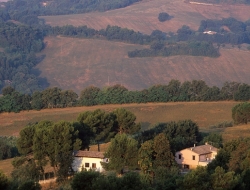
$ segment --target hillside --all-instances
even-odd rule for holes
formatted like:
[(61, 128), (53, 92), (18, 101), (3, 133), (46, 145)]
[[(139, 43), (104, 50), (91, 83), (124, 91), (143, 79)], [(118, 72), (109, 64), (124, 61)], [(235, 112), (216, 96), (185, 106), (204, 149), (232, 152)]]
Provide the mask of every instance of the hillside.
[[(244, 5), (216, 5), (210, 6), (186, 3), (182, 0), (144, 0), (142, 1), (127, 7), (120, 9), (104, 12), (95, 12), (84, 14), (72, 15), (52, 16), (48, 16), (40, 17), (45, 19), (47, 24), (54, 26), (58, 25), (60, 26), (67, 25), (76, 25), (74, 26), (86, 25), (91, 28), (98, 29), (106, 28), (107, 25), (116, 25), (122, 27), (131, 29), (145, 33), (150, 34), (152, 31), (157, 29), (166, 32), (170, 31), (175, 32), (183, 25), (188, 25), (193, 29), (197, 30), (201, 20), (208, 19), (220, 19), (224, 18), (233, 17), (239, 20), (244, 21), (250, 19), (250, 6)], [(174, 18), (168, 21), (163, 23), (158, 21), (158, 14), (161, 12), (166, 12)]]
[(187, 80), (200, 79), (204, 80), (209, 85), (214, 85), (221, 86), (226, 81), (235, 81), (249, 83), (250, 79), (249, 75), (250, 71), (249, 63), (250, 57), (249, 51), (246, 51), (243, 45), (240, 51), (236, 46), (233, 50), (231, 46), (220, 49), (221, 56), (217, 58), (186, 56), (158, 57), (154, 58), (128, 58), (127, 52), (136, 49), (144, 48), (146, 46), (126, 44), (118, 42), (114, 42), (102, 40), (88, 39), (82, 39), (59, 37), (47, 37), (45, 40), (47, 46), (42, 53), (46, 55), (45, 59), (37, 65), (37, 69), (41, 70), (40, 77), (46, 77), (51, 86), (57, 86), (63, 89), (71, 89), (79, 93), (81, 90), (90, 85), (94, 85), (100, 87), (117, 84), (122, 84), (130, 90), (147, 88), (155, 84), (166, 84), (172, 79), (177, 79), (182, 82)]
[(208, 126), (216, 124), (226, 121), (231, 121), (231, 108), (239, 102), (228, 101), (220, 102), (187, 102), (165, 103), (132, 104), (114, 105), (106, 105), (87, 107), (78, 107), (58, 109), (46, 109), (39, 111), (25, 111), (18, 113), (0, 113), (0, 135), (18, 135), (20, 130), (25, 126), (30, 123), (37, 122), (43, 120), (51, 120), (56, 122), (62, 120), (71, 121), (75, 121), (80, 113), (88, 110), (92, 111), (96, 109), (102, 109), (106, 111), (111, 111), (117, 108), (122, 107), (129, 110), (135, 114), (137, 118), (137, 122), (142, 122), (142, 130), (148, 129), (151, 126), (157, 123), (162, 122), (177, 121), (179, 120), (190, 119), (197, 123), (201, 131), (212, 131)]
[[(249, 83), (250, 79), (249, 73), (250, 69), (249, 64), (250, 56), (249, 51), (245, 51), (247, 46), (243, 44), (240, 52), (238, 48), (227, 47), (220, 50), (221, 56), (215, 59), (211, 58), (186, 56), (176, 56), (165, 58), (161, 57), (153, 58), (135, 58), (131, 59), (127, 57), (127, 52), (132, 50), (146, 48), (142, 46), (115, 42), (97, 40), (77, 39), (57, 37), (48, 37), (45, 39), (47, 46), (43, 52), (47, 57), (37, 67), (41, 72), (41, 77), (46, 77), (51, 86), (57, 86), (64, 89), (72, 89), (79, 93), (84, 88), (90, 85), (94, 85), (100, 87), (117, 84), (121, 84), (131, 90), (147, 88), (155, 84), (166, 84), (172, 79), (177, 79), (183, 81), (196, 79), (203, 80), (209, 85), (222, 86), (225, 81), (233, 81)], [(242, 21), (247, 21), (250, 17), (250, 6), (244, 5), (216, 5), (210, 6), (187, 3), (181, 0), (158, 0), (152, 1), (148, 0), (144, 0), (127, 7), (120, 9), (103, 12), (95, 12), (83, 14), (54, 16), (48, 16), (40, 17), (45, 19), (47, 24), (54, 26), (58, 25), (61, 26), (68, 24), (77, 26), (86, 25), (91, 28), (99, 29), (106, 28), (107, 25), (116, 25), (149, 34), (154, 30), (158, 29), (165, 32), (175, 32), (183, 25), (187, 25), (196, 30), (198, 29), (201, 20), (206, 19), (218, 19), (230, 17), (234, 17)], [(157, 17), (160, 12), (166, 12), (173, 16), (171, 20), (164, 22), (159, 22)]]

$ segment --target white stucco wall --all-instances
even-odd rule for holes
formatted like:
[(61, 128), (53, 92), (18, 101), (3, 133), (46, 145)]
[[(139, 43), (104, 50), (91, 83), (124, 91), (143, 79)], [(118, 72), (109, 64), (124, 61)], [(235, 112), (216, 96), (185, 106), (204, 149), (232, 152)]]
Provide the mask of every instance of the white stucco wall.
[[(79, 157), (75, 157), (73, 162), (72, 167), (75, 172), (79, 172), (82, 171), (82, 168), (89, 170), (89, 169), (93, 169), (97, 171), (102, 172), (104, 171), (100, 162), (102, 162), (106, 161), (106, 159), (96, 158)], [(94, 164), (96, 164), (96, 168), (92, 168), (92, 164), (96, 163)], [(89, 163), (89, 167), (85, 167), (85, 163)]]

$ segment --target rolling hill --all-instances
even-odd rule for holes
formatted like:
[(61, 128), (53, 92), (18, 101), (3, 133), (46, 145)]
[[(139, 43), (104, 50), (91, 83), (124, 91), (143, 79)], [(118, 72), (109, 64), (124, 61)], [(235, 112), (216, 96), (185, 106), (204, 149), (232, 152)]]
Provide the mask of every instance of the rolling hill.
[[(100, 87), (117, 84), (121, 84), (131, 90), (147, 88), (155, 84), (166, 84), (172, 79), (177, 79), (182, 82), (188, 80), (203, 80), (209, 85), (222, 86), (225, 81), (233, 81), (249, 83), (250, 79), (249, 73), (250, 69), (249, 61), (250, 57), (249, 51), (246, 50), (247, 45), (242, 45), (242, 49), (228, 47), (220, 49), (221, 56), (218, 58), (194, 57), (190, 56), (181, 56), (149, 58), (127, 58), (127, 52), (136, 49), (144, 48), (144, 46), (102, 40), (66, 38), (57, 36), (59, 37), (48, 37), (44, 40), (48, 45), (42, 53), (47, 56), (37, 67), (41, 72), (40, 77), (46, 77), (51, 86), (57, 86), (63, 89), (72, 89), (79, 93), (84, 88), (90, 85), (94, 85)], [(94, 12), (85, 14), (53, 16), (48, 16), (40, 17), (45, 19), (47, 24), (62, 26), (68, 24), (77, 26), (84, 25), (97, 29), (106, 28), (107, 25), (116, 25), (149, 34), (154, 30), (158, 29), (167, 32), (173, 31), (174, 32), (184, 24), (189, 26), (194, 29), (198, 28), (201, 20), (206, 19), (219, 19), (229, 17), (234, 17), (240, 20), (245, 21), (250, 18), (250, 6), (244, 5), (217, 5), (209, 6), (186, 3), (181, 0), (156, 0), (152, 1), (148, 0), (144, 0), (125, 8), (104, 12)], [(164, 11), (169, 13), (173, 18), (168, 21), (163, 23), (159, 22), (157, 18), (159, 13)]]
[[(220, 19), (224, 18), (233, 17), (239, 20), (244, 21), (250, 19), (250, 6), (244, 5), (216, 5), (210, 6), (186, 3), (182, 0), (143, 0), (139, 2), (127, 7), (119, 9), (109, 11), (105, 12), (95, 12), (84, 14), (69, 15), (51, 16), (44, 16), (40, 18), (45, 19), (46, 23), (55, 26), (72, 25), (77, 26), (86, 25), (91, 28), (98, 29), (106, 28), (107, 25), (114, 25), (139, 31), (143, 33), (150, 34), (152, 31), (157, 29), (166, 32), (170, 31), (175, 32), (184, 25), (188, 25), (193, 29), (197, 30), (199, 26), (201, 20), (208, 19)], [(174, 18), (168, 21), (163, 23), (158, 21), (158, 14), (161, 12), (166, 12)]]
[(226, 47), (220, 49), (221, 57), (215, 58), (188, 56), (179, 56), (147, 58), (128, 58), (127, 52), (136, 49), (144, 48), (146, 46), (128, 44), (119, 42), (114, 42), (95, 39), (83, 39), (59, 37), (47, 37), (45, 40), (47, 46), (42, 53), (46, 55), (45, 59), (35, 67), (41, 71), (40, 77), (46, 77), (51, 86), (56, 86), (65, 89), (71, 89), (79, 93), (81, 90), (90, 85), (101, 87), (117, 84), (121, 84), (131, 90), (147, 88), (155, 84), (166, 84), (172, 79), (177, 79), (183, 82), (187, 80), (200, 79), (204, 80), (209, 85), (221, 86), (226, 81), (235, 81), (249, 83), (250, 79), (250, 64), (249, 66), (250, 55), (249, 51), (245, 50), (243, 45), (240, 51), (238, 48)]

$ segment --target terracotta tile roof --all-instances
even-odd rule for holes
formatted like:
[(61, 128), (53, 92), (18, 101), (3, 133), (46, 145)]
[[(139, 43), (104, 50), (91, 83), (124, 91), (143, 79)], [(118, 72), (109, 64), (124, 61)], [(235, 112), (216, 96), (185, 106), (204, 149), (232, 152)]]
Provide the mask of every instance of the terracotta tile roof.
[(200, 145), (202, 146), (198, 146), (187, 148), (194, 152), (200, 155), (203, 154), (207, 154), (212, 152), (213, 151), (217, 152), (218, 149), (214, 147), (211, 145)]
[(79, 151), (74, 152), (74, 156), (77, 157), (82, 157), (97, 158), (104, 158), (104, 152), (92, 151), (83, 151), (79, 150)]

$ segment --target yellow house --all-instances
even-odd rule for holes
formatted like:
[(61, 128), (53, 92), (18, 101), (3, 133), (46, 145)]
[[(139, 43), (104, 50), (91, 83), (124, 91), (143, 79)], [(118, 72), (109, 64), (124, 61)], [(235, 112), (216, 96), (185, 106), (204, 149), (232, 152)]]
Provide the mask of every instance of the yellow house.
[(175, 157), (176, 162), (180, 165), (183, 167), (181, 168), (193, 169), (197, 167), (198, 166), (205, 166), (214, 159), (217, 154), (218, 149), (206, 143), (205, 145), (197, 146), (194, 145), (194, 147), (187, 148), (180, 151), (176, 152)]

